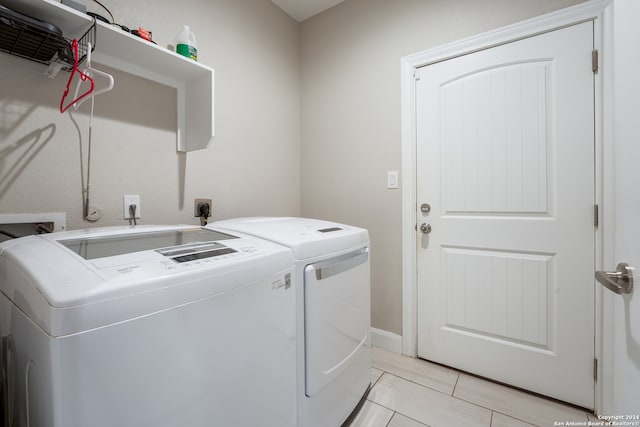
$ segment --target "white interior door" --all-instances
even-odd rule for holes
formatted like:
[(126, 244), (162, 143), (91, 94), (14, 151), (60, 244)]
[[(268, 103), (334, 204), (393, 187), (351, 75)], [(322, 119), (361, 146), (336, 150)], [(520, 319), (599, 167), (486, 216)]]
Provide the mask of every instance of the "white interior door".
[[(594, 76), (591, 64), (593, 45), (593, 21), (579, 24), (419, 68), (416, 85), (418, 240), (418, 356), (589, 408), (594, 408), (594, 257), (595, 239), (594, 216)], [(419, 223), (430, 224), (431, 231), (422, 235)], [(421, 211), (422, 203), (431, 205), (428, 213)]]
[(604, 387), (602, 414), (621, 414), (621, 422), (640, 425), (640, 394), (638, 390), (640, 379), (640, 194), (638, 187), (640, 180), (640, 146), (638, 142), (640, 127), (638, 116), (640, 109), (640, 83), (637, 72), (640, 67), (640, 59), (637, 54), (640, 34), (637, 18), (640, 14), (640, 3), (636, 0), (614, 0), (613, 5), (613, 40), (611, 76), (613, 76), (613, 119), (610, 127), (613, 131), (605, 141), (611, 148), (607, 154), (612, 154), (611, 175), (605, 175), (605, 191), (611, 190), (613, 206), (607, 206), (605, 213), (610, 222), (605, 225), (606, 239), (613, 238), (613, 253), (607, 255), (603, 268), (613, 272), (619, 262), (625, 262), (635, 268), (633, 289), (631, 293), (618, 295), (604, 288), (604, 295), (603, 368), (602, 376)]

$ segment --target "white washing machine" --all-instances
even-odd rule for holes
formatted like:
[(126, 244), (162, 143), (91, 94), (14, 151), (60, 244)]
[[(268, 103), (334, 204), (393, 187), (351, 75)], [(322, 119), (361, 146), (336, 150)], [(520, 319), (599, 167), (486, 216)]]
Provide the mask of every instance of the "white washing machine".
[(263, 218), (228, 219), (213, 223), (213, 227), (252, 235), (288, 246), (293, 250), (296, 263), (296, 288), (298, 336), (305, 338), (298, 341), (298, 426), (303, 427), (315, 426), (336, 427), (343, 423), (366, 395), (370, 382), (371, 355), (370, 350), (370, 281), (369, 236), (365, 229), (319, 220), (299, 218)]
[(288, 248), (250, 236), (185, 226), (169, 227), (122, 227), (37, 235), (5, 242), (0, 245), (0, 317), (1, 359), (5, 425), (37, 427), (190, 426), (296, 426), (296, 336), (293, 256)]

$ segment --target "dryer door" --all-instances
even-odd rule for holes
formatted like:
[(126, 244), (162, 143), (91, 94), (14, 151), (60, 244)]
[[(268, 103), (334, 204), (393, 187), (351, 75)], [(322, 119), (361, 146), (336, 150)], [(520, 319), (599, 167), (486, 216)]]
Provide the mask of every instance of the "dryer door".
[(305, 390), (306, 395), (311, 397), (338, 377), (359, 361), (366, 359), (365, 363), (369, 362), (368, 354), (370, 343), (370, 272), (368, 247), (310, 265), (305, 268), (304, 286), (306, 383)]

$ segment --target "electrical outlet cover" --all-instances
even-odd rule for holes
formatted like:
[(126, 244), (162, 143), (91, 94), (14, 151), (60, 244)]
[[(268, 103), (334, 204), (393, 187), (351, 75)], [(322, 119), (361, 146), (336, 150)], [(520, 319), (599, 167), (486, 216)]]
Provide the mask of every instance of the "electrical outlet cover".
[(141, 214), (140, 195), (123, 195), (123, 219), (128, 220), (133, 219), (130, 214), (129, 207), (131, 205), (136, 205), (135, 219), (141, 218)]

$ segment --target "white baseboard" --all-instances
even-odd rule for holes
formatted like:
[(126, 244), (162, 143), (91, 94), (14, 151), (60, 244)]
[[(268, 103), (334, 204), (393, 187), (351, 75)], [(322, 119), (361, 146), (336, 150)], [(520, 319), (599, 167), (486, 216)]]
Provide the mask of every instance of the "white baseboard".
[(400, 354), (402, 354), (403, 343), (402, 340), (402, 336), (394, 333), (371, 327), (371, 340), (372, 346), (377, 347)]

